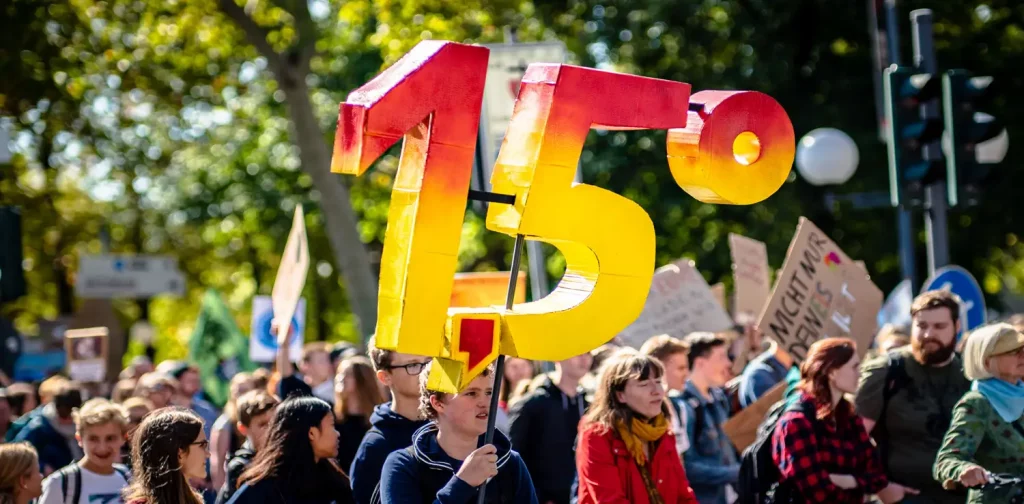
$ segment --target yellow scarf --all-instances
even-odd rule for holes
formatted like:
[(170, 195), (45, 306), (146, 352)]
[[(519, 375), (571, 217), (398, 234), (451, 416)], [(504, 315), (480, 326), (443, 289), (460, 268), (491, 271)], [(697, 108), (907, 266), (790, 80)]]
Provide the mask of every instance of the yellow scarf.
[(644, 443), (648, 443), (656, 441), (662, 438), (668, 430), (668, 422), (663, 414), (659, 414), (652, 423), (636, 418), (632, 419), (631, 429), (627, 429), (623, 422), (616, 422), (616, 429), (619, 435), (626, 445), (627, 449), (634, 457), (640, 466), (646, 465), (647, 459), (643, 449)]

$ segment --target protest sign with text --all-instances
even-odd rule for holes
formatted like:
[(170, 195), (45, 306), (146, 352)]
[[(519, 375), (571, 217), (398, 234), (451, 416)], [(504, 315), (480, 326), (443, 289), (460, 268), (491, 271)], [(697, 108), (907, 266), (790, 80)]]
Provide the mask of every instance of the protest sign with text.
[(871, 281), (866, 272), (851, 259), (829, 238), (810, 221), (801, 217), (770, 299), (759, 319), (758, 326), (766, 336), (774, 339), (799, 363), (804, 359), (810, 346), (817, 340), (827, 337), (848, 337), (857, 342), (859, 354), (863, 355), (873, 340), (877, 328), (876, 317), (882, 303), (883, 293)]
[(618, 335), (618, 339), (624, 344), (638, 348), (651, 336), (666, 334), (681, 338), (694, 331), (710, 331), (715, 332), (728, 329), (733, 325), (728, 315), (719, 303), (705, 279), (695, 268), (692, 260), (683, 259), (658, 269), (654, 274), (650, 290), (641, 314), (636, 320)]

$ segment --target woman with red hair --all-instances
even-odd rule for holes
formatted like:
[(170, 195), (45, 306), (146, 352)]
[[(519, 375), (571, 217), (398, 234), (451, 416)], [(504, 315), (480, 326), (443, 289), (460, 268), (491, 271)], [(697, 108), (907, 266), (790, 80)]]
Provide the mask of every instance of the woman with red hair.
[(798, 386), (799, 394), (781, 416), (772, 437), (772, 454), (781, 474), (773, 502), (812, 503), (863, 503), (865, 496), (875, 494), (886, 503), (897, 502), (916, 491), (888, 481), (876, 450), (861, 420), (844, 396), (855, 392), (858, 386), (860, 361), (854, 341), (844, 338), (826, 338), (813, 344), (800, 367), (801, 381)]

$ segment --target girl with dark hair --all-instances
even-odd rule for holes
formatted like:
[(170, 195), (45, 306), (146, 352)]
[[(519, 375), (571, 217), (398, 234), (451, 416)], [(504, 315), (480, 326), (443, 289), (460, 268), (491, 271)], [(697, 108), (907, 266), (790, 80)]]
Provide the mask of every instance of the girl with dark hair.
[(781, 474), (774, 501), (783, 503), (824, 502), (839, 504), (864, 502), (865, 496), (875, 494), (885, 503), (898, 502), (917, 491), (888, 481), (879, 457), (861, 418), (854, 413), (852, 405), (844, 398), (844, 394), (852, 394), (858, 389), (860, 362), (854, 341), (844, 338), (826, 338), (813, 343), (800, 367), (801, 379), (795, 400), (786, 407), (775, 428), (772, 439), (772, 456)]
[(580, 504), (670, 504), (697, 503), (676, 449), (675, 437), (668, 427), (669, 410), (662, 382), (663, 368), (658, 360), (631, 349), (624, 349), (615, 353), (603, 366), (590, 410), (581, 422), (576, 458), (578, 474)]
[(277, 408), (271, 420), (264, 447), (259, 451), (251, 464), (239, 478), (240, 488), (227, 504), (345, 504), (353, 502), (347, 476), (339, 468), (334, 460), (337, 455), (339, 436), (334, 426), (335, 418), (330, 405), (321, 399), (309, 396), (296, 396), (283, 401)]
[(182, 408), (165, 408), (148, 415), (135, 431), (132, 440), (132, 482), (123, 492), (125, 504), (203, 504), (202, 496), (189, 485), (189, 480), (200, 481), (206, 479), (206, 462), (209, 455), (209, 443), (205, 435), (203, 420), (193, 411)]
[(376, 405), (385, 402), (371, 363), (367, 357), (355, 356), (344, 359), (339, 363), (335, 377), (335, 395), (334, 412), (336, 420), (335, 427), (340, 436), (337, 460), (340, 467), (345, 468), (350, 467), (364, 435), (371, 427), (369, 417)]

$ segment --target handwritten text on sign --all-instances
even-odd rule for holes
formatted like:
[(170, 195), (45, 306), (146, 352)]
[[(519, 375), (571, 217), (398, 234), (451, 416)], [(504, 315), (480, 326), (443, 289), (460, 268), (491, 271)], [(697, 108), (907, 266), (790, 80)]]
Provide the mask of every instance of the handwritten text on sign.
[(765, 334), (775, 339), (798, 363), (804, 359), (811, 344), (824, 337), (851, 337), (858, 343), (858, 351), (863, 355), (872, 341), (876, 327), (875, 319), (882, 302), (883, 294), (869, 279), (866, 272), (852, 261), (838, 246), (807, 219), (801, 218), (774, 290), (758, 324)]

